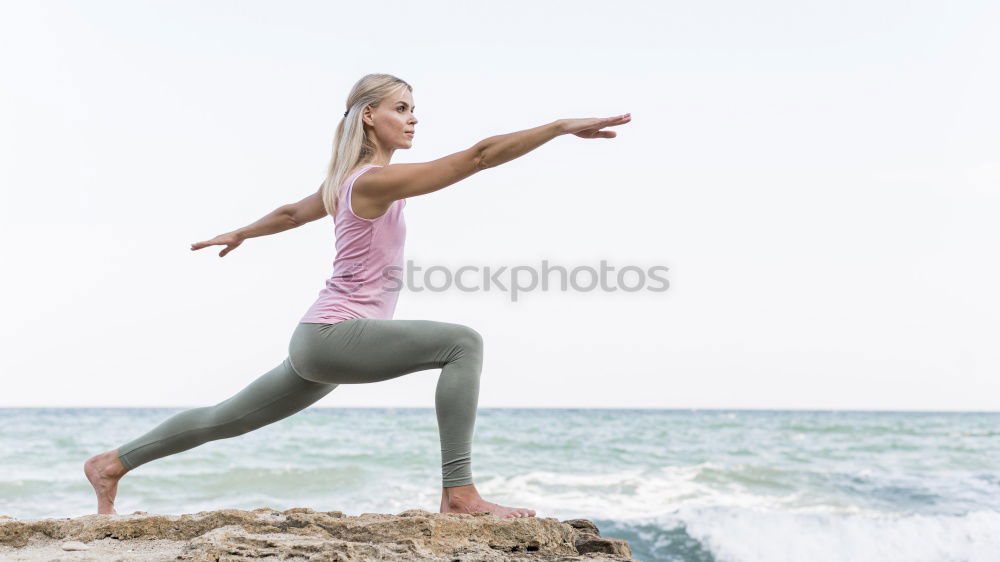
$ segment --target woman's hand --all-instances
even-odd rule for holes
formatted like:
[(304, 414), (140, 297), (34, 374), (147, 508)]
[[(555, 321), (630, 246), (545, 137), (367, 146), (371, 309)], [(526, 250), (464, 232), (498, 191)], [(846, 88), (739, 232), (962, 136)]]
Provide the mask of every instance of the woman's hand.
[(190, 246), (192, 251), (213, 245), (224, 245), (228, 246), (219, 253), (219, 257), (223, 257), (228, 253), (240, 245), (244, 239), (243, 237), (234, 232), (219, 235), (210, 240), (201, 242), (194, 243)]
[(606, 127), (621, 125), (629, 122), (631, 118), (631, 113), (607, 118), (564, 119), (559, 121), (560, 129), (563, 134), (573, 134), (582, 138), (613, 138), (617, 135), (615, 131), (606, 131), (600, 130)]

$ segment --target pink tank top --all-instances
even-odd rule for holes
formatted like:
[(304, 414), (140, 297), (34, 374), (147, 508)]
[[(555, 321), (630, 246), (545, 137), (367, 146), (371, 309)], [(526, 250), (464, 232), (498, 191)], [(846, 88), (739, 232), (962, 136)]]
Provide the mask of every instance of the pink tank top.
[(406, 204), (405, 198), (394, 201), (386, 213), (375, 219), (367, 219), (355, 215), (350, 205), (353, 184), (358, 177), (377, 165), (367, 164), (346, 178), (342, 188), (335, 219), (336, 255), (333, 264), (333, 275), (326, 282), (317, 299), (299, 322), (332, 324), (351, 318), (391, 319), (395, 310), (402, 274), (405, 227), (402, 211)]

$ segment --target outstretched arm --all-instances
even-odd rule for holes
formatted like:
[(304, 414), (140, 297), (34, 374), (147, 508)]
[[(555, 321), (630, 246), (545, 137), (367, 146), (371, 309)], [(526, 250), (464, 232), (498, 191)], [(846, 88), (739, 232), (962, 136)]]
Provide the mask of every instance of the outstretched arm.
[(223, 257), (242, 243), (247, 238), (256, 237), (273, 234), (294, 228), (318, 219), (326, 214), (321, 197), (321, 191), (317, 191), (296, 203), (283, 205), (251, 224), (228, 233), (219, 235), (210, 240), (191, 244), (191, 251), (214, 245), (227, 245), (218, 255)]
[(359, 178), (354, 185), (354, 195), (367, 199), (375, 206), (385, 208), (394, 200), (421, 195), (439, 190), (455, 183), (481, 170), (497, 166), (521, 156), (560, 135), (571, 134), (584, 138), (615, 138), (616, 132), (600, 130), (606, 127), (624, 124), (630, 122), (630, 113), (609, 118), (563, 119), (541, 126), (513, 133), (490, 137), (467, 149), (430, 162), (409, 164), (393, 164), (370, 171)]

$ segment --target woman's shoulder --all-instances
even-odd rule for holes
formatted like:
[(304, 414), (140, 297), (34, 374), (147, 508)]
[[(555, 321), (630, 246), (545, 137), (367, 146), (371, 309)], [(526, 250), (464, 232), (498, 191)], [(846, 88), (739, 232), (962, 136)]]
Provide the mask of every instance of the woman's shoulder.
[(367, 172), (372, 171), (376, 171), (383, 166), (379, 165), (367, 163), (365, 164), (361, 164), (352, 169), (348, 174), (345, 181), (351, 181), (355, 180)]

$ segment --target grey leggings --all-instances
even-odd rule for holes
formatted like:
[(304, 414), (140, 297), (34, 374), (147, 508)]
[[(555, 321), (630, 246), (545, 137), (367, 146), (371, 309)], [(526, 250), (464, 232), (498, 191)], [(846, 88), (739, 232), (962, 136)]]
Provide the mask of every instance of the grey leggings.
[(191, 409), (175, 414), (148, 432), (118, 447), (119, 459), (126, 468), (133, 469), (149, 461), (192, 448), (209, 441), (237, 436), (287, 417), (318, 401), (339, 385), (379, 382), (415, 372), (436, 368), (442, 368), (436, 388), (435, 401), (441, 448), (443, 488), (471, 484), (471, 444), (474, 431), (483, 358), (483, 339), (474, 329), (458, 324), (420, 320), (350, 319), (333, 324), (299, 323), (291, 338), (288, 357), (279, 365), (251, 383), (234, 396), (213, 406)]

